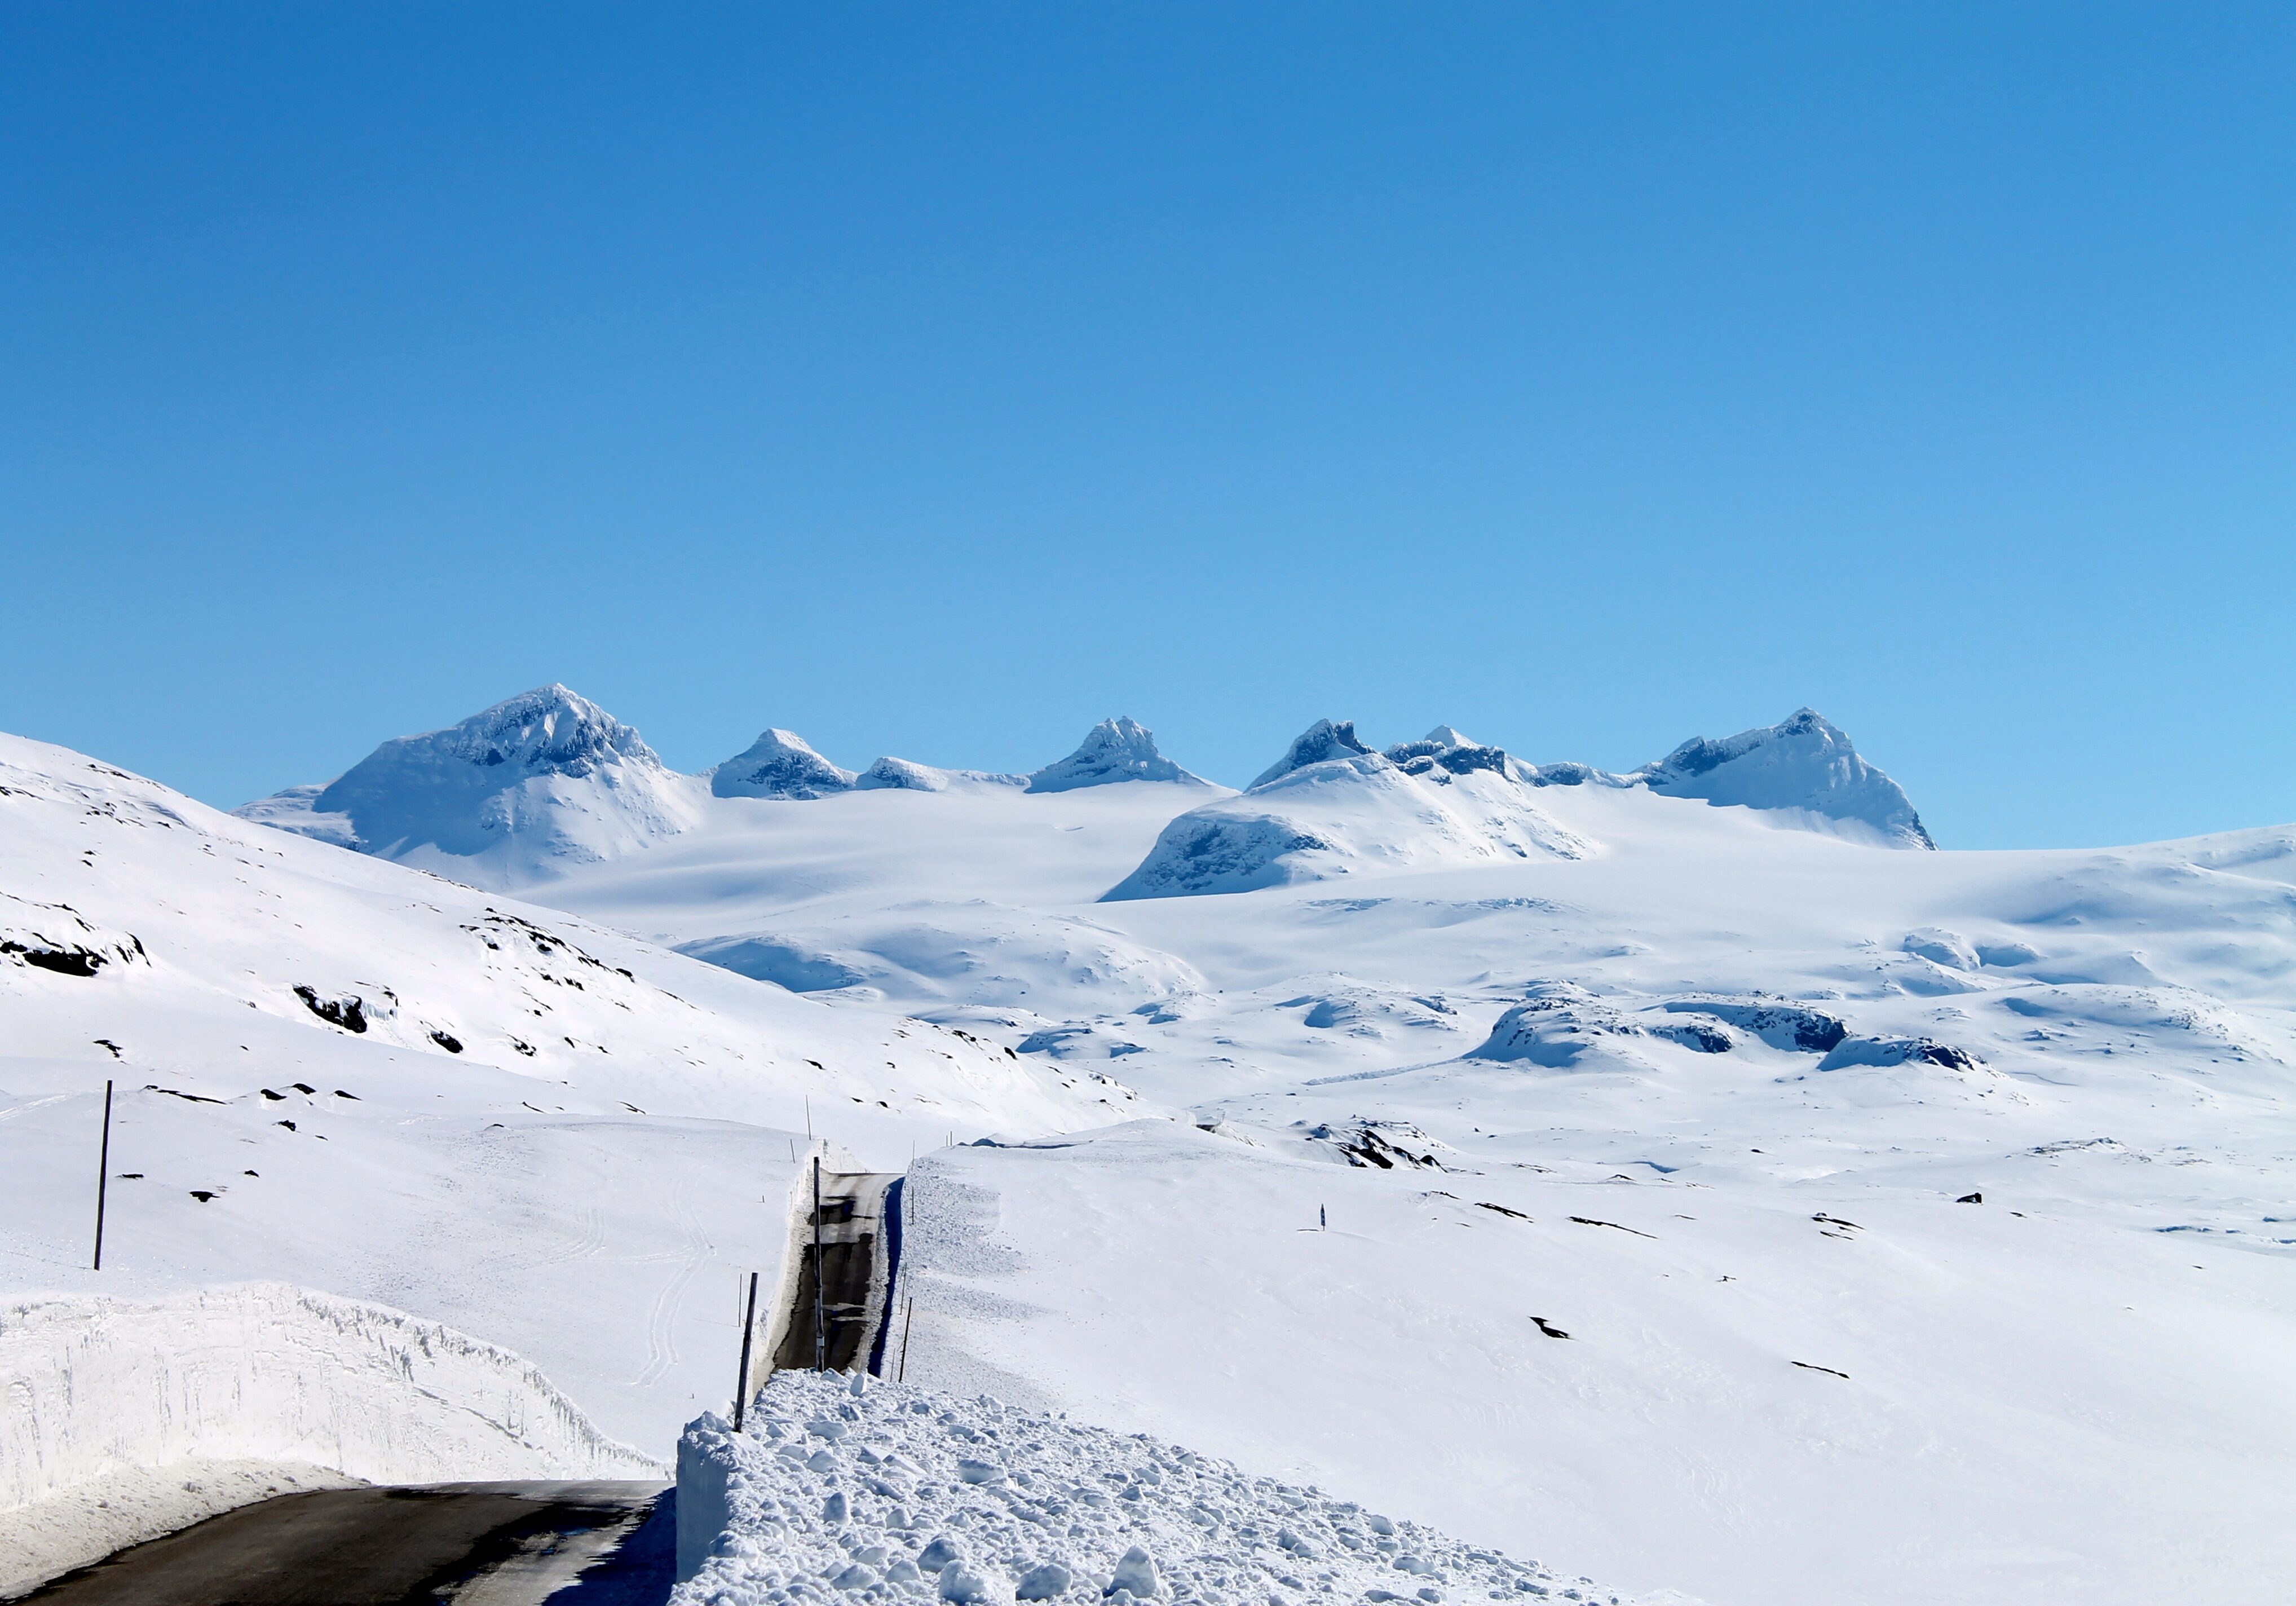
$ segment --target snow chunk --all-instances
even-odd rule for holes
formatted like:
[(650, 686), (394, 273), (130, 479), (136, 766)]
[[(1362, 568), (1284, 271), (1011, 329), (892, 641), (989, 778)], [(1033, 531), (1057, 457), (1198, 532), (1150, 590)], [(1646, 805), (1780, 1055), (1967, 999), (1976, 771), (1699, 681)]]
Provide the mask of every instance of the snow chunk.
[(1070, 755), (1029, 774), (1027, 790), (1033, 793), (1060, 792), (1086, 787), (1132, 781), (1170, 782), (1193, 785), (1210, 784), (1160, 753), (1151, 731), (1128, 717), (1119, 717), (1100, 722), (1088, 733), (1078, 749)]
[[(999, 1403), (880, 1381), (856, 1398), (840, 1375), (777, 1372), (757, 1399), (753, 1432), (736, 1436), (715, 1415), (691, 1423), (679, 1448), (679, 1578), (671, 1606), (763, 1606), (767, 1602), (824, 1602), (824, 1587), (867, 1600), (949, 1602), (1186, 1601), (1207, 1606), (1265, 1606), (1274, 1590), (1338, 1600), (1395, 1598), (1390, 1583), (1464, 1599), (1566, 1594), (1570, 1581), (1412, 1523), (1392, 1521), (1310, 1488), (1290, 1487), (1142, 1435), (1126, 1436)], [(776, 1453), (775, 1445), (808, 1419), (833, 1418), (840, 1405), (851, 1407), (850, 1435), (819, 1470)], [(1004, 1481), (969, 1482), (964, 1471), (982, 1444), (996, 1445), (1012, 1476)]]
[(795, 733), (770, 726), (744, 751), (709, 770), (711, 793), (719, 797), (757, 797), (809, 800), (852, 790), (859, 777), (827, 760)]

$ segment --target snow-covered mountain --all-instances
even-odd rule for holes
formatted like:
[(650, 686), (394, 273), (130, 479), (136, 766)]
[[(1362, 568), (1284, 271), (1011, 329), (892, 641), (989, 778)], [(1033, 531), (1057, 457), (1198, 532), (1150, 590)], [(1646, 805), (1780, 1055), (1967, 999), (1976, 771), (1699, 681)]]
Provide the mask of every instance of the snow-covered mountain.
[(1936, 847), (1910, 800), (1898, 783), (1857, 753), (1848, 735), (1815, 710), (1806, 708), (1775, 726), (1751, 729), (1717, 742), (1697, 737), (1626, 778), (1666, 796), (1701, 799), (1718, 806), (1798, 811), (1855, 830), (1866, 830), (1891, 846), (1922, 848)]
[(1396, 750), (1402, 760), (1363, 748), (1350, 722), (1321, 721), (1311, 726), (1244, 793), (1204, 803), (1171, 821), (1139, 866), (1104, 895), (1109, 901), (1235, 892), (1374, 872), (1536, 857), (1578, 857), (1592, 850), (1589, 842), (1557, 824), (1537, 807), (1501, 750), (1431, 738)]
[(1150, 731), (1127, 717), (1119, 717), (1096, 725), (1073, 753), (1029, 774), (1027, 790), (1039, 794), (1132, 781), (1170, 782), (1201, 786), (1210, 784), (1160, 753)]
[(810, 800), (852, 790), (859, 776), (828, 761), (795, 733), (770, 726), (745, 750), (709, 771), (712, 795), (718, 797), (758, 797)]
[(636, 730), (562, 685), (551, 684), (507, 700), (447, 728), (387, 742), (336, 780), (321, 788), (296, 787), (242, 808), (242, 816), (467, 881), (512, 886), (570, 864), (611, 857), (690, 828), (698, 822), (703, 790), (696, 779), (669, 771)]

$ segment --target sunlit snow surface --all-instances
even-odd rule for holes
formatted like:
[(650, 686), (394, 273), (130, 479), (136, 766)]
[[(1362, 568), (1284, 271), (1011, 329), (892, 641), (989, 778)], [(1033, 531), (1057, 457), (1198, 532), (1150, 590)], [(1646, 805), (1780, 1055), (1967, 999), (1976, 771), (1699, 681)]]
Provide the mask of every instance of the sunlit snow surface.
[[(1294, 784), (1363, 850), (1259, 890), (1103, 901), (1207, 789), (1144, 780), (1031, 793), (1011, 780), (933, 770), (938, 788), (701, 799), (685, 829), (582, 862), (543, 860), (512, 905), (312, 844), (171, 833), (102, 815), (143, 795), (43, 749), (4, 891), (74, 910), (8, 918), (118, 959), (86, 979), (0, 963), (0, 1004), (33, 1028), (9, 1045), (0, 1150), (36, 1182), (4, 1246), (17, 1277), (78, 1288), (90, 1099), (119, 1041), (144, 1082), (225, 1096), (224, 1109), (138, 1092), (144, 1152), (192, 1156), (127, 1210), (173, 1277), (274, 1275), (397, 1304), (529, 1354), (610, 1430), (652, 1448), (672, 1399), (724, 1400), (734, 1268), (773, 1258), (805, 1120), (871, 1165), (913, 1174), (910, 1377), (1168, 1439), (1637, 1592), (1669, 1586), (1718, 1603), (2280, 1602), (2296, 1592), (2296, 1294), (2291, 989), (2296, 979), (2296, 830), (2061, 854), (1905, 851), (1809, 810), (1719, 806), (1549, 766), (1522, 791), (1576, 853), (1459, 858), (1393, 790)], [(475, 950), (464, 926), (492, 906), (633, 974), (579, 996), (528, 974), (541, 955)], [(287, 1145), (262, 1084), (365, 1135), (358, 1165)], [(331, 1001), (387, 982), (396, 1010), (356, 1042), (291, 991)], [(274, 1145), (225, 1196), (192, 1202), (245, 1139)], [(485, 1052), (423, 1049), (431, 1020), (466, 1021)], [(537, 1006), (607, 1054), (522, 1034)]]
[(1847, 839), (1792, 816), (1600, 785), (1538, 788), (1536, 806), (1591, 851), (1475, 867), (1390, 868), (1245, 893), (1098, 902), (1190, 797), (1140, 783), (1039, 799), (986, 789), (758, 807), (630, 862), (573, 873), (533, 895), (681, 944), (733, 932), (834, 961), (847, 996), (922, 1012), (1070, 1069), (1099, 1069), (1218, 1128), (931, 1157), (917, 1176), (916, 1359), (926, 1380), (1037, 1403), (1359, 1494), (1461, 1534), (1640, 1590), (1669, 1586), (1718, 1602), (2151, 1602), (2182, 1589), (2261, 1604), (2296, 1588), (2296, 1494), (2283, 1471), (2296, 1435), (2296, 1237), (2289, 983), (2296, 974), (2296, 832), (2282, 828), (2116, 850), (1911, 853)]
[[(685, 1419), (727, 1397), (738, 1275), (757, 1269), (775, 1287), (789, 1239), (790, 1201), (809, 1129), (884, 1162), (986, 1130), (1053, 1131), (1102, 1122), (1135, 1104), (1119, 1087), (861, 1004), (834, 1009), (550, 911), (267, 829), (62, 749), (0, 735), (0, 1291), (147, 1296), (217, 1281), (272, 1280), (393, 1306), (511, 1348), (537, 1364), (611, 1435), (663, 1456)], [(115, 1081), (104, 1270), (88, 1270), (105, 1079)]]
[(726, 1523), (693, 1577), (672, 1594), (673, 1606), (761, 1606), (787, 1602), (864, 1602), (1169, 1601), (1237, 1606), (1329, 1601), (1436, 1602), (1489, 1598), (1619, 1603), (1619, 1594), (1479, 1547), (1314, 1487), (1283, 1484), (1186, 1448), (1026, 1410), (986, 1396), (964, 1397), (901, 1385), (849, 1386), (844, 1378), (793, 1372), (775, 1377), (741, 1436), (715, 1417), (696, 1424), (682, 1446), (682, 1497), (722, 1491)]

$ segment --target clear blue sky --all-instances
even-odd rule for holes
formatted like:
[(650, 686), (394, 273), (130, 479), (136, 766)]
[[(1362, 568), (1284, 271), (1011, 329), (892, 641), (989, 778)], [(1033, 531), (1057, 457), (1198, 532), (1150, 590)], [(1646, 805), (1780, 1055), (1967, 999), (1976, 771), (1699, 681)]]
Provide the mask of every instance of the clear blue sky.
[(672, 764), (698, 769), (782, 724), (837, 757), (1027, 769), (1064, 752), (1095, 718), (1128, 711), (1191, 767), (1240, 783), (1319, 715), (1390, 742), (1445, 720), (1528, 757), (1620, 766), (1816, 705), (1903, 782), (1947, 846), (2100, 844), (2296, 818), (2296, 8), (2280, 5), (1199, 4), (588, 6), (17, 4), (0, 13), (0, 727), (86, 749), (221, 804), (340, 771), (383, 737), (439, 725), (536, 683), (562, 679), (638, 725)]

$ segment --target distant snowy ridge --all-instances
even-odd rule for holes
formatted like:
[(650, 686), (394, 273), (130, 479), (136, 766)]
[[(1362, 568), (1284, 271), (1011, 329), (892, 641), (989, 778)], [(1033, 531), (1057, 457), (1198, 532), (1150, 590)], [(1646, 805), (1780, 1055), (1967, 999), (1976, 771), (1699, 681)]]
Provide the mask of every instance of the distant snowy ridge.
[(853, 789), (859, 776), (828, 761), (794, 732), (769, 726), (746, 750), (709, 771), (712, 794), (720, 797), (764, 797), (810, 800)]
[[(817, 802), (852, 793), (996, 787), (1044, 796), (1128, 782), (1210, 787), (1160, 752), (1150, 730), (1126, 716), (1101, 721), (1071, 754), (1026, 775), (938, 767), (886, 755), (857, 773), (833, 763), (792, 731), (768, 726), (746, 750), (696, 776), (669, 771), (633, 728), (560, 684), (516, 696), (448, 728), (388, 742), (331, 784), (291, 787), (234, 811), (246, 819), (503, 890), (552, 880), (722, 820), (718, 799)], [(1374, 751), (1349, 721), (1316, 720), (1255, 779), (1246, 796), (1261, 795), (1289, 777), (1348, 763), (1366, 778), (1390, 766), (1406, 781), (1438, 787), (1480, 776), (1466, 792), (1429, 800), (1406, 785), (1388, 804), (1395, 829), (1370, 835), (1328, 817), (1325, 800), (1174, 819), (1174, 833), (1109, 896), (1128, 897), (1260, 887), (1349, 873), (1348, 866), (1413, 865), (1539, 853), (1572, 856), (1587, 848), (1520, 794), (1558, 784), (1646, 789), (1656, 794), (1773, 811), (1785, 822), (1896, 847), (1934, 847), (1902, 788), (1860, 756), (1839, 729), (1807, 708), (1780, 725), (1684, 744), (1665, 758), (1623, 775), (1574, 763), (1536, 766), (1439, 725), (1420, 740)]]
[(1891, 846), (1932, 849), (1936, 847), (1902, 787), (1857, 753), (1847, 734), (1813, 709), (1805, 708), (1777, 725), (1751, 729), (1718, 742), (1694, 737), (1668, 756), (1624, 778), (1665, 796), (1702, 799), (1717, 806), (1741, 806), (1759, 809), (1800, 809), (1835, 821), (1867, 826)]
[(1029, 774), (1028, 791), (1036, 793), (1058, 792), (1090, 786), (1135, 781), (1169, 782), (1198, 786), (1210, 784), (1160, 753), (1151, 731), (1127, 717), (1119, 717), (1096, 725), (1072, 754)]
[(1303, 733), (1248, 791), (1194, 807), (1168, 823), (1138, 868), (1104, 895), (1107, 901), (1244, 891), (1365, 873), (1543, 857), (1576, 858), (1592, 851), (1592, 845), (1539, 811), (1504, 752), (1433, 738), (1407, 750), (1403, 762), (1363, 748), (1350, 722), (1320, 720)]

